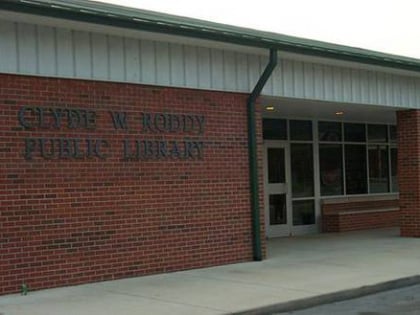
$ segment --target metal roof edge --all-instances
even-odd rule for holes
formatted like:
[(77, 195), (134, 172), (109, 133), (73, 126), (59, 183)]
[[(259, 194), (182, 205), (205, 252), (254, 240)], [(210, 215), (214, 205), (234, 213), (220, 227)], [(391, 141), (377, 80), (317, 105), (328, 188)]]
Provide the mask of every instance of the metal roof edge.
[(383, 53), (374, 51), (301, 38), (268, 32), (233, 26), (189, 18), (97, 2), (81, 0), (1, 0), (0, 5), (0, 10), (4, 10), (70, 20), (159, 33), (197, 38), (261, 48), (273, 49), (305, 55), (330, 58), (398, 69), (420, 72), (420, 60), (418, 59)]

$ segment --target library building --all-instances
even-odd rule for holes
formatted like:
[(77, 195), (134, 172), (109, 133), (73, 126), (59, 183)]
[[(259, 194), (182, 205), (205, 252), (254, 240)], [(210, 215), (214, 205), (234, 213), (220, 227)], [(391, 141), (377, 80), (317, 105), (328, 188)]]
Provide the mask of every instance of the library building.
[(401, 237), (420, 237), (420, 60), (350, 47), (85, 0), (1, 0), (0, 5), (0, 289), (0, 294), (18, 293), (23, 282), (32, 290), (264, 259), (268, 258), (267, 241), (271, 238), (392, 227), (399, 227)]

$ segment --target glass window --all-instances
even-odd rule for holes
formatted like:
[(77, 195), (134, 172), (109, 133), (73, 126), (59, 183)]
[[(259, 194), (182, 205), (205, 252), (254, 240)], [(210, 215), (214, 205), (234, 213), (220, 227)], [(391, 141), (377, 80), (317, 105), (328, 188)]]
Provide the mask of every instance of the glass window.
[(387, 132), (387, 126), (385, 125), (368, 125), (368, 141), (373, 142), (386, 142), (388, 141)]
[(345, 144), (345, 161), (346, 183), (346, 194), (363, 194), (367, 193), (367, 180), (366, 145), (359, 145)]
[(397, 130), (396, 126), (390, 126), (390, 141), (392, 142), (396, 142), (397, 140)]
[(309, 197), (314, 195), (314, 189), (313, 166), (313, 153), (312, 144), (291, 144), (291, 162), (292, 184), (292, 197)]
[(270, 225), (286, 224), (287, 222), (286, 201), (286, 195), (284, 194), (274, 194), (269, 196), (269, 201), (270, 221)]
[(285, 158), (284, 149), (282, 148), (268, 148), (267, 150), (268, 170), (268, 179), (269, 183), (285, 183)]
[(311, 141), (312, 139), (312, 121), (296, 120), (290, 120), (290, 136), (291, 140), (306, 140)]
[(337, 142), (342, 141), (342, 127), (341, 123), (337, 122), (319, 122), (318, 124), (319, 138), (320, 141), (332, 141)]
[(344, 137), (345, 141), (352, 142), (366, 142), (365, 124), (348, 123), (344, 123)]
[(287, 121), (284, 119), (263, 119), (263, 139), (272, 140), (287, 140)]
[(384, 145), (369, 145), (368, 149), (369, 163), (369, 181), (370, 193), (378, 193), (389, 192), (389, 175), (388, 152), (388, 146)]
[(399, 191), (397, 173), (397, 148), (393, 147), (390, 149), (391, 155), (390, 153), (391, 159), (391, 172), (392, 188), (392, 192), (397, 192)]
[(321, 195), (325, 196), (332, 195), (339, 195), (343, 194), (343, 179), (342, 175), (343, 171), (342, 166), (342, 144), (320, 144), (319, 149), (320, 177), (320, 183)]
[(315, 219), (314, 200), (299, 200), (297, 201), (293, 201), (293, 225), (306, 225), (315, 224)]

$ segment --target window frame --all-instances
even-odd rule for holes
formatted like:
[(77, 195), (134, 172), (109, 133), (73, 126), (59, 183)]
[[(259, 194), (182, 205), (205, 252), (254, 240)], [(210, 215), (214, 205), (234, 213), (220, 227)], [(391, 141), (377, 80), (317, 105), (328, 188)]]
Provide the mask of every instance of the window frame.
[[(367, 123), (326, 120), (317, 120), (316, 122), (317, 134), (319, 134), (319, 124), (324, 122), (339, 123), (341, 124), (341, 130), (342, 134), (341, 141), (323, 141), (318, 138), (313, 141), (317, 141), (318, 149), (319, 150), (321, 144), (335, 144), (341, 146), (342, 156), (342, 167), (343, 195), (323, 195), (320, 188), (319, 193), (320, 198), (330, 198), (348, 196), (384, 195), (385, 194), (395, 194), (399, 193), (399, 190), (394, 190), (392, 175), (391, 156), (391, 148), (399, 150), (395, 139), (391, 139), (391, 128), (396, 128), (396, 125), (392, 124), (376, 123)], [(361, 145), (365, 146), (366, 158), (366, 168), (367, 192), (358, 194), (348, 194), (347, 185), (346, 186), (347, 176), (345, 165), (346, 161), (345, 152), (345, 145), (348, 144)], [(387, 147), (388, 169), (388, 192), (371, 192), (370, 181), (369, 152), (369, 145), (381, 145)], [(345, 141), (345, 131), (344, 126), (346, 123), (365, 124), (365, 141), (361, 142)], [(387, 138), (387, 142), (377, 142), (369, 141), (368, 134), (369, 125), (379, 125), (386, 126)], [(319, 164), (319, 179), (321, 176)], [(318, 155), (318, 163), (321, 163)]]

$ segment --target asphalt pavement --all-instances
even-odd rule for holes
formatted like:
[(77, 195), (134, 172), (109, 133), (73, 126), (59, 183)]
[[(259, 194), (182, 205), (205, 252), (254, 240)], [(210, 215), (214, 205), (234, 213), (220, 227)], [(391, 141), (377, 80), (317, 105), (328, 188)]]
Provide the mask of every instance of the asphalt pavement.
[(283, 313), (275, 313), (272, 315), (337, 315), (335, 314), (344, 315), (420, 315), (420, 285), (412, 286), (371, 295), (355, 299), (323, 305), (303, 310)]

